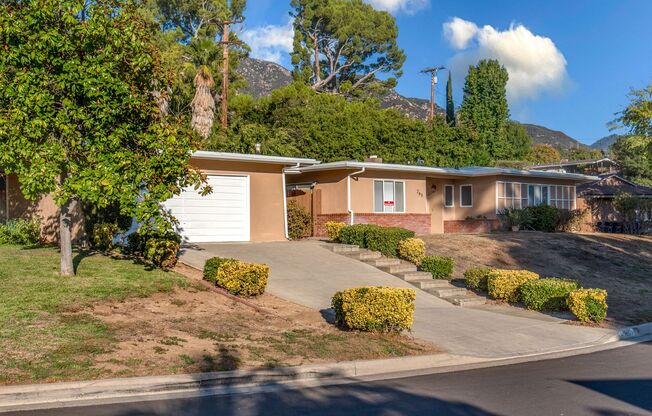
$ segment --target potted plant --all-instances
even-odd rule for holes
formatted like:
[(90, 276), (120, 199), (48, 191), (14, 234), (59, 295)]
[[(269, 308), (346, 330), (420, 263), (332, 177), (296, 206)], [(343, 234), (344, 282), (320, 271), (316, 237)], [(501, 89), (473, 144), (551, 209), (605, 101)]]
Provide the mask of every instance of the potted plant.
[(507, 208), (499, 214), (500, 218), (515, 232), (528, 225), (531, 219), (528, 211), (523, 209), (515, 208)]

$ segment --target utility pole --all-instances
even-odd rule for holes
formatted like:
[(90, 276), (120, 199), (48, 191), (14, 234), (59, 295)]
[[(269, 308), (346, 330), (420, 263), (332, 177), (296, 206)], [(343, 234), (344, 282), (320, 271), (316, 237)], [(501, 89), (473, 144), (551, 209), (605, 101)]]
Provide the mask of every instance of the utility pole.
[(434, 120), (435, 91), (437, 82), (437, 72), (441, 70), (446, 69), (444, 66), (439, 66), (437, 67), (427, 68), (420, 71), (422, 73), (431, 73), (431, 91), (430, 106), (428, 118), (430, 120)]
[(237, 41), (229, 41), (230, 29), (230, 25), (233, 24), (241, 23), (242, 19), (237, 21), (226, 21), (222, 22), (223, 26), (223, 32), (221, 44), (223, 45), (223, 70), (221, 100), (221, 128), (226, 130), (228, 122), (228, 101), (229, 69), (229, 44), (237, 44), (241, 42)]

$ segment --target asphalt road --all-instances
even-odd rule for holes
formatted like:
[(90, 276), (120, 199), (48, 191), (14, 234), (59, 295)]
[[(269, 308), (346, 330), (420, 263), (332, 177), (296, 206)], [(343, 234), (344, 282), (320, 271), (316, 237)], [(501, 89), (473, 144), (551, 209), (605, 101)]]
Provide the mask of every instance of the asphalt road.
[(631, 415), (652, 415), (652, 342), (574, 357), (452, 373), (415, 376), (397, 379), (254, 394), (169, 400), (28, 412), (18, 415), (115, 416), (157, 415), (236, 415), (240, 416), (259, 415), (447, 415), (464, 416), (497, 415), (589, 415), (608, 416)]

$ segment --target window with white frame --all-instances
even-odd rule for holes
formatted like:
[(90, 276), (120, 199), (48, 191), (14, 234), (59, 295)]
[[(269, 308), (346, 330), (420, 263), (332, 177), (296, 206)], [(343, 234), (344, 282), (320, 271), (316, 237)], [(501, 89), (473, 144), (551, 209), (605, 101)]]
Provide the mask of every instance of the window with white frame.
[(381, 213), (400, 213), (405, 212), (405, 185), (403, 181), (387, 180), (374, 180), (374, 212)]
[(460, 206), (463, 207), (472, 207), (473, 205), (472, 185), (460, 185)]
[(573, 210), (576, 206), (576, 190), (574, 186), (537, 184), (531, 184), (512, 182), (496, 182), (496, 212), (500, 212), (507, 208), (523, 208), (529, 206), (533, 206), (546, 204), (562, 209)]
[(444, 206), (447, 207), (453, 207), (454, 205), (454, 186), (452, 185), (445, 185), (444, 188)]

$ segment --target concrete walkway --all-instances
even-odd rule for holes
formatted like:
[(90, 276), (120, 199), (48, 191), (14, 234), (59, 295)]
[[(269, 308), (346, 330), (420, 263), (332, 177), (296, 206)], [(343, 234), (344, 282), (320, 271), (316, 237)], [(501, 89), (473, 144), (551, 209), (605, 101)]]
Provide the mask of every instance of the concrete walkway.
[(184, 248), (180, 261), (202, 269), (206, 259), (214, 256), (238, 258), (245, 261), (267, 263), (271, 271), (267, 291), (274, 295), (299, 304), (328, 313), (331, 297), (337, 291), (356, 286), (388, 286), (414, 288), (417, 292), (416, 308), (413, 330), (414, 336), (431, 342), (455, 354), (489, 358), (503, 358), (566, 350), (599, 343), (616, 335), (616, 330), (583, 327), (561, 324), (561, 320), (551, 319), (537, 319), (491, 312), (490, 308), (472, 309), (455, 306), (423, 291), (400, 279), (359, 261), (331, 252), (321, 242), (310, 240), (294, 242), (202, 244), (193, 248)]

